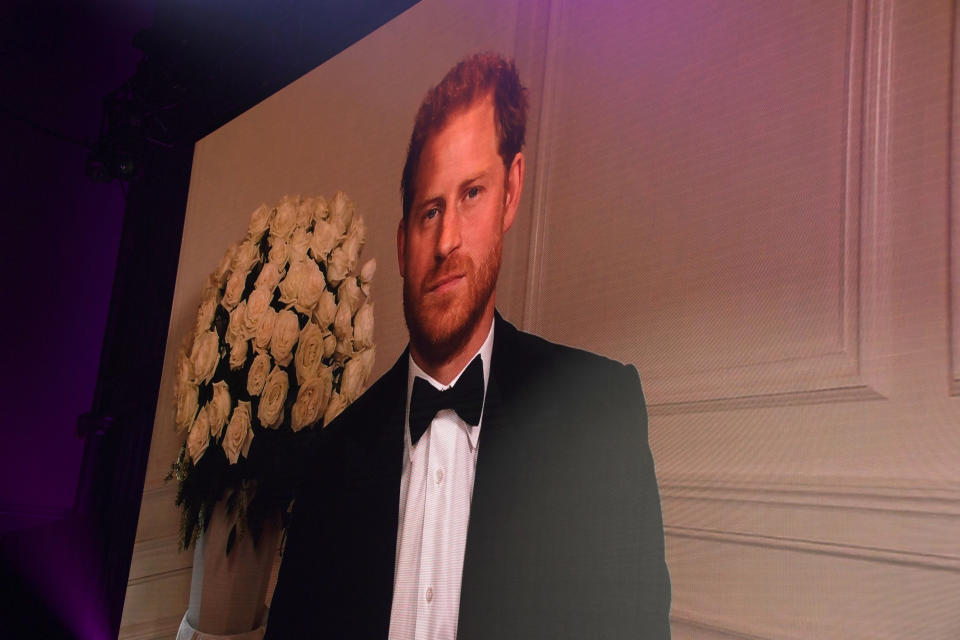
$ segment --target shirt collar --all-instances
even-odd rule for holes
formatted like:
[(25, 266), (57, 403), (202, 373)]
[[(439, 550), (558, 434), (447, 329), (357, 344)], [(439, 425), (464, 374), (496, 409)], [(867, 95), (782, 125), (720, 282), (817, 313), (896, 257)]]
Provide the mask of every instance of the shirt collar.
[[(405, 419), (405, 448), (409, 455), (412, 455), (412, 450), (409, 425), (410, 404), (414, 379), (416, 377), (421, 377), (438, 390), (444, 390), (453, 386), (476, 356), (480, 354), (484, 380), (484, 406), (488, 386), (493, 344), (495, 322), (492, 322), (487, 338), (475, 354), (469, 359), (467, 363), (448, 385), (444, 385), (425, 372), (414, 360), (412, 355), (408, 354), (408, 368)], [(482, 423), (482, 410), (481, 413), (481, 423), (473, 427), (467, 424), (467, 432), (471, 448), (475, 450), (479, 434), (479, 430)]]

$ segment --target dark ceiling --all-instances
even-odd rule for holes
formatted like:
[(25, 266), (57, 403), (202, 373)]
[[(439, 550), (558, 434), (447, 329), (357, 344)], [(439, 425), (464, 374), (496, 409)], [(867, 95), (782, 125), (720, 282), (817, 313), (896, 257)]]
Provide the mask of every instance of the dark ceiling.
[(158, 0), (154, 25), (135, 37), (134, 44), (146, 53), (138, 71), (144, 95), (154, 106), (176, 104), (177, 115), (171, 118), (171, 135), (202, 135), (237, 115), (338, 53), (414, 4), (411, 0), (322, 1), (284, 0), (235, 2), (228, 0), (213, 0), (201, 3), (187, 0)]
[(98, 137), (105, 137), (101, 145), (135, 154), (142, 143), (168, 145), (195, 141), (333, 56), (416, 3), (411, 0), (242, 0), (136, 0), (87, 0), (38, 2), (7, 3), (0, 14), (0, 72), (3, 86), (0, 115), (63, 141), (94, 148)]

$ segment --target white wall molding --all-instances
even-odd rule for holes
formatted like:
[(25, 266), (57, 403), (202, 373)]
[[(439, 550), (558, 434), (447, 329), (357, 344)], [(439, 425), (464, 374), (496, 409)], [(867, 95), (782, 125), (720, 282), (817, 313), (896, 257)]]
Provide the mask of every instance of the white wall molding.
[(127, 626), (122, 628), (118, 637), (124, 640), (168, 640), (176, 637), (182, 618), (182, 613), (181, 616), (170, 616), (152, 621)]
[(193, 547), (185, 551), (180, 550), (178, 537), (174, 535), (155, 538), (136, 542), (134, 547), (135, 551), (131, 562), (128, 583), (133, 584), (151, 576), (192, 567), (193, 557)]
[(677, 639), (688, 638), (697, 638), (703, 640), (795, 640), (795, 636), (786, 636), (778, 631), (762, 630), (743, 625), (741, 621), (737, 621), (706, 616), (688, 610), (672, 607), (670, 616), (672, 636)]
[(562, 17), (560, 4), (562, 0), (551, 0), (549, 4), (545, 48), (543, 52), (543, 72), (540, 80), (541, 90), (534, 156), (534, 172), (532, 193), (531, 222), (528, 255), (528, 265), (524, 301), (524, 309), (521, 326), (524, 330), (537, 333), (541, 330), (540, 313), (542, 307), (541, 294), (544, 265), (544, 246), (549, 205), (547, 194), (550, 174), (552, 130), (556, 100), (555, 96), (558, 77), (558, 64), (559, 48), (557, 35)]
[[(831, 100), (840, 112), (824, 112), (823, 119), (838, 130), (835, 160), (838, 172), (837, 211), (819, 211), (841, 230), (839, 265), (829, 277), (840, 292), (836, 301), (835, 324), (828, 324), (816, 342), (788, 344), (786, 348), (756, 345), (750, 353), (724, 345), (723, 357), (699, 367), (641, 366), (651, 414), (671, 414), (881, 399), (887, 397), (886, 387), (875, 365), (876, 341), (884, 339), (884, 289), (888, 283), (877, 255), (887, 204), (884, 191), (886, 183), (890, 50), (892, 21), (889, 1), (850, 0), (847, 6), (848, 24), (845, 47), (838, 48), (835, 71), (845, 73)], [(551, 273), (553, 224), (576, 224), (578, 212), (565, 210), (566, 202), (556, 200), (556, 173), (571, 163), (570, 158), (556, 157), (557, 138), (565, 132), (566, 116), (558, 101), (574, 89), (564, 67), (568, 39), (575, 44), (580, 25), (573, 23), (574, 7), (559, 0), (551, 1), (537, 139), (531, 230), (522, 327), (537, 332), (559, 331), (561, 341), (569, 327), (550, 327), (554, 306), (567, 304), (555, 294), (558, 276)], [(635, 361), (653, 358), (643, 347), (622, 347), (613, 357)], [(591, 337), (565, 336), (567, 341), (590, 347)], [(627, 340), (642, 341), (628, 326), (621, 326)], [(630, 262), (625, 256), (616, 263), (628, 268)], [(677, 321), (694, 322), (685, 316)]]
[(746, 479), (734, 477), (678, 476), (663, 475), (660, 482), (666, 537), (693, 539), (714, 543), (769, 548), (785, 551), (836, 556), (866, 561), (956, 572), (960, 571), (960, 548), (955, 537), (960, 528), (960, 485), (882, 479), (822, 479), (806, 482), (784, 479)]
[(769, 548), (778, 550), (828, 555), (852, 559), (923, 568), (960, 572), (960, 556), (956, 555), (923, 553), (827, 542), (798, 538), (752, 534), (673, 526), (666, 525), (664, 529), (665, 535), (669, 537), (689, 538), (711, 542)]
[(747, 502), (843, 509), (857, 509), (960, 517), (960, 487), (951, 483), (936, 485), (926, 482), (897, 479), (875, 479), (869, 482), (859, 479), (834, 479), (821, 477), (803, 481), (786, 478), (747, 478), (731, 475), (661, 474), (660, 479), (660, 491), (663, 498), (700, 499), (721, 502)]
[(957, 42), (960, 37), (960, 12), (954, 3), (953, 8), (953, 36), (951, 44), (951, 96), (949, 134), (949, 172), (948, 181), (949, 197), (948, 232), (949, 244), (948, 259), (949, 263), (948, 310), (949, 329), (948, 334), (950, 370), (949, 374), (951, 395), (960, 395), (960, 288), (960, 219), (960, 83), (957, 79), (957, 74), (960, 70), (960, 47)]
[(149, 638), (174, 637), (184, 612), (188, 607), (190, 585), (192, 576), (192, 568), (188, 567), (152, 575), (129, 581), (119, 636), (123, 640), (145, 640)]
[(784, 406), (794, 406), (811, 404), (884, 400), (885, 396), (866, 384), (853, 384), (845, 387), (815, 389), (803, 391), (799, 390), (780, 393), (751, 394), (701, 400), (651, 403), (648, 406), (648, 413), (653, 416), (709, 412)]
[(138, 543), (157, 538), (169, 538), (172, 532), (177, 532), (179, 525), (180, 511), (175, 502), (177, 489), (176, 482), (171, 482), (158, 485), (148, 486), (144, 491), (141, 502), (136, 541)]
[(849, 5), (849, 27), (847, 55), (845, 133), (843, 156), (843, 248), (841, 271), (842, 292), (838, 305), (842, 330), (835, 350), (746, 365), (705, 370), (666, 379), (648, 378), (645, 382), (651, 415), (660, 415), (883, 399), (887, 388), (880, 373), (872, 366), (874, 354), (885, 330), (885, 290), (888, 280), (879, 255), (887, 203), (886, 192), (888, 154), (892, 13), (889, 0), (852, 0)]

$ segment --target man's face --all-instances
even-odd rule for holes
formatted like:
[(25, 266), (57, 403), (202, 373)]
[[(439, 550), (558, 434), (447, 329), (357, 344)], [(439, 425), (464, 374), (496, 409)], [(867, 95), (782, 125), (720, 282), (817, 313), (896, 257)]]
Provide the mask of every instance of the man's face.
[(414, 197), (407, 220), (401, 222), (398, 231), (398, 256), (403, 285), (404, 313), (413, 344), (421, 355), (430, 362), (444, 362), (468, 343), (482, 318), (493, 313), (495, 287), (500, 265), (503, 234), (513, 222), (522, 179), (522, 157), (519, 153), (509, 172), (515, 178), (516, 188), (505, 183), (507, 172), (498, 153), (492, 98), (488, 97), (452, 115), (444, 127), (429, 138), (423, 150), (414, 184)]

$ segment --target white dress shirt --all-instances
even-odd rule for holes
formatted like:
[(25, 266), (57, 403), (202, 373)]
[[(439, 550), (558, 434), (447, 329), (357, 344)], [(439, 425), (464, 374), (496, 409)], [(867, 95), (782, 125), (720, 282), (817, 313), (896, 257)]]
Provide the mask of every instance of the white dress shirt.
[[(422, 377), (436, 389), (443, 390), (453, 386), (462, 374), (462, 369), (449, 385), (443, 385), (424, 372), (409, 356), (403, 466), (401, 479), (395, 576), (389, 635), (390, 640), (452, 640), (456, 637), (464, 555), (477, 455), (477, 445), (481, 424), (470, 426), (454, 410), (446, 409), (438, 412), (416, 445), (412, 445), (409, 426), (410, 400), (415, 377)], [(492, 324), (488, 335), (479, 352), (482, 362), (485, 391), (489, 377), (494, 329)]]

